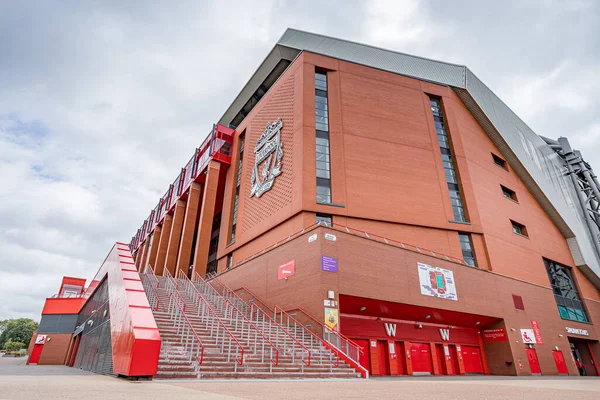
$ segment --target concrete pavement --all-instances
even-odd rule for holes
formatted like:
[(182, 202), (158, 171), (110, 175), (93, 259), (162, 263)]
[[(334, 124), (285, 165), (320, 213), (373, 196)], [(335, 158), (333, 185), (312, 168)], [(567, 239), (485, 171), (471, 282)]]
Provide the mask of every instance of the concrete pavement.
[(25, 366), (26, 359), (0, 358), (0, 400), (9, 399), (72, 399), (101, 400), (124, 399), (212, 399), (216, 400), (251, 399), (284, 399), (288, 400), (305, 399), (394, 399), (398, 398), (421, 399), (538, 399), (556, 399), (575, 398), (579, 400), (600, 399), (600, 378), (588, 377), (547, 377), (525, 378), (499, 377), (433, 377), (375, 378), (368, 380), (273, 380), (255, 381), (243, 380), (221, 381), (169, 381), (135, 382), (99, 375), (61, 366)]

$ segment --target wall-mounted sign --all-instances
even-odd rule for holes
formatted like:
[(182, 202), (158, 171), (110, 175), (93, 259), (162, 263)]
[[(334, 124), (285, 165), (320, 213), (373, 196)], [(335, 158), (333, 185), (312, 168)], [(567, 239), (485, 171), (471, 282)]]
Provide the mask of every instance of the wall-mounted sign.
[(589, 334), (588, 330), (574, 328), (566, 327), (566, 332), (572, 334), (582, 335), (585, 336), (589, 336)]
[(278, 279), (281, 280), (295, 275), (295, 260), (291, 261), (280, 266), (279, 265), (278, 272)]
[(495, 329), (485, 329), (481, 331), (482, 333), (482, 337), (484, 342), (506, 342), (509, 340), (508, 339), (505, 328), (497, 328)]
[(435, 297), (457, 301), (457, 296), (455, 283), (452, 271), (432, 266), (426, 264), (418, 263), (418, 271), (421, 290), (421, 294)]
[(328, 272), (337, 273), (338, 271), (338, 259), (336, 258), (326, 256), (322, 256), (322, 270)]
[(326, 240), (335, 241), (337, 240), (336, 235), (329, 233), (325, 233), (324, 237), (325, 237)]
[(258, 198), (264, 193), (272, 188), (275, 178), (281, 174), (283, 151), (283, 144), (281, 141), (281, 130), (283, 126), (281, 119), (277, 119), (277, 121), (268, 123), (265, 130), (258, 140), (254, 149), (255, 157), (255, 163), (252, 172), (250, 197), (256, 196)]
[(520, 329), (521, 334), (523, 342), (523, 343), (528, 344), (535, 344), (536, 340), (533, 329)]
[(317, 240), (318, 236), (318, 234), (314, 234), (308, 237), (308, 243), (311, 243)]
[(534, 320), (531, 320), (531, 324), (534, 332), (534, 334), (536, 341), (537, 344), (542, 344), (544, 343), (543, 340), (539, 326), (538, 322)]
[(47, 336), (48, 335), (37, 335), (35, 342), (36, 346), (38, 344), (45, 344)]
[(396, 335), (397, 328), (397, 324), (388, 323), (384, 323), (384, 326), (387, 336), (391, 337), (395, 337)]
[(439, 329), (440, 334), (442, 341), (449, 341), (450, 339), (450, 330), (448, 329)]
[(337, 330), (338, 328), (338, 323), (339, 319), (338, 310), (334, 308), (325, 308), (325, 323), (328, 328), (332, 330)]

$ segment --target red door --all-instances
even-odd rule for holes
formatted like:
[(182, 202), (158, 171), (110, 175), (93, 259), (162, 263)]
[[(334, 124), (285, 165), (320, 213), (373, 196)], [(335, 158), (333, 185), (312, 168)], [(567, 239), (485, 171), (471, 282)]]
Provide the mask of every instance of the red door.
[(359, 354), (359, 361), (360, 365), (366, 369), (371, 374), (370, 360), (370, 356), (369, 341), (365, 339), (352, 339), (355, 343), (362, 347), (362, 353)]
[(396, 375), (406, 375), (405, 356), (403, 344), (402, 342), (394, 342), (394, 348), (395, 354), (391, 356), (391, 362), (395, 363), (396, 369)]
[(431, 352), (429, 343), (411, 343), (411, 347), (410, 351), (411, 355), (413, 370), (413, 374), (423, 374), (432, 373), (432, 365)]
[(449, 345), (449, 349), (451, 365), (452, 369), (452, 374), (457, 375), (461, 374), (460, 373), (458, 354), (457, 347), (454, 345)]
[(39, 360), (44, 345), (42, 344), (35, 344), (29, 359), (29, 363), (32, 364), (37, 364)]
[(568, 371), (566, 365), (562, 352), (558, 350), (553, 350), (552, 352), (559, 375), (568, 375)]
[(439, 374), (443, 375), (447, 375), (448, 373), (446, 366), (446, 357), (444, 353), (444, 348), (442, 344), (436, 344), (436, 351), (437, 359), (436, 361), (438, 365)]
[(388, 358), (389, 360), (388, 351), (388, 345), (387, 341), (379, 340), (377, 342), (377, 348), (378, 370), (378, 374), (373, 373), (373, 375), (389, 375), (390, 373), (388, 363), (389, 363)]
[(541, 371), (539, 363), (535, 349), (531, 348), (527, 348), (526, 351), (527, 356), (530, 367), (531, 373), (534, 375), (541, 375)]
[(478, 347), (470, 346), (462, 346), (463, 363), (465, 369), (465, 373), (483, 373), (483, 367), (481, 359), (480, 349)]

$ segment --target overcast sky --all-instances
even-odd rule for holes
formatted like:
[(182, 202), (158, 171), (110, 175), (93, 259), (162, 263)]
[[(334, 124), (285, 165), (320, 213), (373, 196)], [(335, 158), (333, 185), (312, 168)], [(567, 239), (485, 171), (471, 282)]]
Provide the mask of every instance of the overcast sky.
[(91, 279), (115, 241), (128, 242), (182, 167), (286, 29), (292, 27), (418, 55), (466, 65), (539, 134), (550, 137), (566, 136), (600, 172), (600, 2), (592, 1), (362, 1), (98, 1), (0, 1), (0, 318), (29, 317), (39, 320), (44, 298), (56, 293), (63, 274)]

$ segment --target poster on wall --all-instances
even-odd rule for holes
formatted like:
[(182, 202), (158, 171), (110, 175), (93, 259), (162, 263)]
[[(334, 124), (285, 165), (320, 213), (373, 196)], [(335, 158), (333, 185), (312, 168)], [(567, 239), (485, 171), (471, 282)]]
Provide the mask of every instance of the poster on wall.
[(497, 328), (495, 329), (484, 329), (481, 331), (484, 343), (485, 342), (506, 342), (509, 340), (508, 339), (505, 328)]
[(325, 323), (328, 328), (334, 331), (338, 331), (338, 320), (339, 322), (338, 310), (333, 308), (325, 308)]
[(35, 344), (45, 344), (45, 343), (47, 336), (48, 335), (37, 335), (35, 342)]
[(536, 340), (533, 329), (520, 329), (521, 334), (523, 342), (523, 343), (528, 344), (536, 344)]
[(537, 344), (544, 344), (543, 339), (541, 335), (541, 331), (539, 327), (539, 323), (537, 321), (533, 320), (531, 320), (531, 323), (534, 334), (535, 339)]
[(455, 283), (452, 271), (429, 265), (420, 263), (418, 263), (418, 271), (421, 290), (421, 294), (424, 295), (457, 301), (457, 296)]
[(292, 260), (278, 267), (278, 279), (281, 280), (295, 275), (295, 260)]

